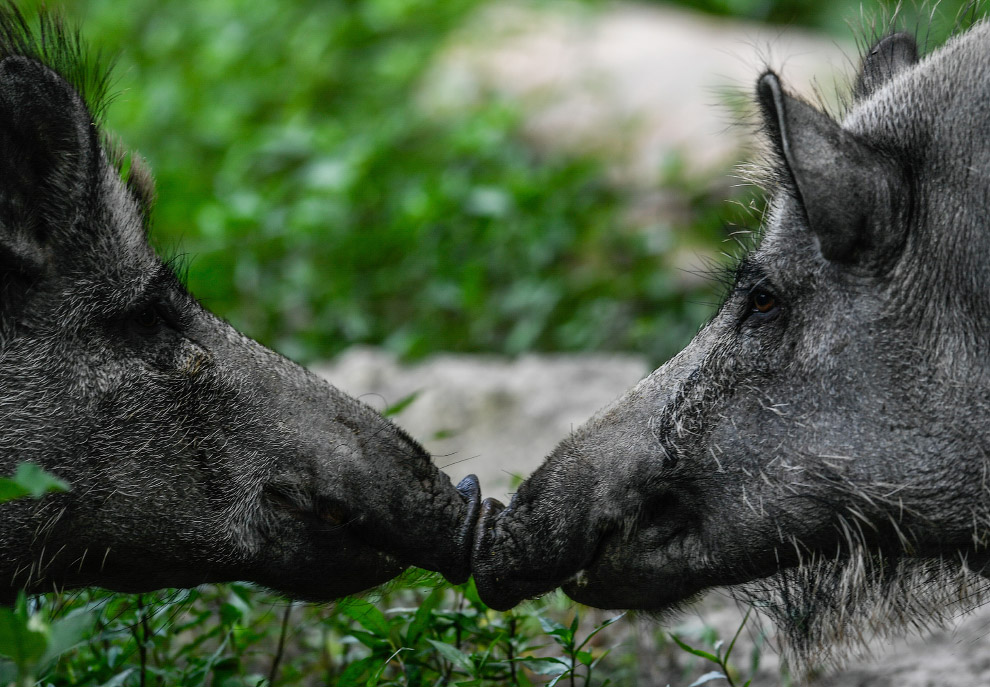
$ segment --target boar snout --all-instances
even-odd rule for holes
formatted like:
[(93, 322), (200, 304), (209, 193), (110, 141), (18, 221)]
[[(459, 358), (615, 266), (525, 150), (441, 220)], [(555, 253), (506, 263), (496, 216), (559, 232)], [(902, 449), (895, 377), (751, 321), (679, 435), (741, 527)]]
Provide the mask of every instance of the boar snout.
[(462, 479), (455, 487), (464, 502), (465, 513), (463, 521), (456, 533), (454, 544), (456, 550), (461, 552), (455, 565), (440, 569), (441, 574), (452, 584), (461, 584), (467, 581), (471, 575), (471, 553), (476, 526), (482, 506), (481, 493), (478, 478), (473, 473)]
[(600, 540), (607, 530), (607, 524), (592, 516), (591, 509), (573, 508), (574, 504), (587, 504), (590, 495), (585, 487), (562, 488), (559, 483), (549, 490), (540, 487), (541, 482), (559, 479), (560, 475), (546, 471), (539, 473), (520, 489), (507, 507), (495, 499), (486, 498), (480, 509), (472, 554), (472, 567), (479, 594), (486, 604), (496, 610), (508, 610), (522, 601), (551, 591), (593, 559)]

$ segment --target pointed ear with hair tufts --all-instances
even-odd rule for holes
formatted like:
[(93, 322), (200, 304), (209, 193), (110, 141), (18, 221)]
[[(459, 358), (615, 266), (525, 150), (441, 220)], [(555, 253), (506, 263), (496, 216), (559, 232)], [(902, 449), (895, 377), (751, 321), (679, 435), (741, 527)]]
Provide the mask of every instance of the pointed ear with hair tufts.
[(907, 33), (900, 32), (884, 37), (872, 46), (863, 58), (862, 70), (855, 87), (856, 97), (868, 97), (896, 75), (918, 62), (918, 52), (915, 39)]
[(803, 209), (810, 229), (816, 236), (822, 254), (827, 260), (846, 263), (870, 263), (886, 258), (902, 242), (906, 187), (903, 172), (882, 154), (866, 145), (828, 116), (807, 104), (784, 93), (776, 74), (767, 71), (757, 82), (757, 95), (763, 118), (776, 151), (785, 165), (792, 184), (792, 191)]
[(72, 86), (51, 69), (30, 58), (14, 55), (0, 60), (0, 269), (29, 275), (43, 269), (60, 237), (65, 237), (83, 214), (96, 180), (95, 168), (99, 158), (95, 128), (86, 105)]

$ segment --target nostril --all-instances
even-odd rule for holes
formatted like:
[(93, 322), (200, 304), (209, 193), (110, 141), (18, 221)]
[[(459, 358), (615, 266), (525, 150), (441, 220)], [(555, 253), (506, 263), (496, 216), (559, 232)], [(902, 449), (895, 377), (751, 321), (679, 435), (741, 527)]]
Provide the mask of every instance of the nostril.
[(274, 507), (297, 519), (311, 522), (315, 520), (321, 524), (336, 527), (346, 524), (350, 521), (350, 514), (347, 508), (337, 500), (325, 497), (315, 496), (308, 491), (295, 484), (283, 483), (270, 483), (264, 487), (263, 492), (264, 498)]
[(314, 511), (317, 518), (322, 522), (335, 527), (343, 525), (348, 522), (349, 516), (348, 512), (343, 505), (336, 501), (327, 499), (320, 499), (316, 505)]
[(456, 489), (466, 501), (470, 504), (480, 500), (480, 487), (478, 479), (473, 473), (464, 478), (457, 484)]
[(481, 505), (480, 512), (478, 518), (478, 527), (480, 533), (486, 528), (490, 526), (489, 522), (497, 517), (504, 512), (506, 507), (499, 500), (492, 498), (486, 498)]
[(264, 486), (263, 491), (263, 496), (270, 504), (295, 516), (299, 516), (308, 510), (304, 505), (307, 500), (298, 488), (285, 484), (271, 483)]
[(455, 488), (466, 503), (466, 510), (464, 519), (458, 532), (458, 544), (465, 553), (465, 556), (469, 556), (469, 550), (473, 539), (472, 534), (479, 515), (481, 504), (481, 493), (478, 478), (472, 474), (461, 480)]

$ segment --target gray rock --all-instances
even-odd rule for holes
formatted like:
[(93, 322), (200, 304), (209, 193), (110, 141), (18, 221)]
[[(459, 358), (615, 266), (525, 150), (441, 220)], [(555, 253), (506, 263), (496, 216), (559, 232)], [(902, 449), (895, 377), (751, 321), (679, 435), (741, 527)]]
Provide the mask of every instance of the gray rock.
[[(567, 1), (550, 3), (493, 2), (460, 32), (440, 56), (420, 95), (423, 106), (436, 111), (465, 108), (491, 92), (521, 106), (526, 114), (526, 129), (536, 143), (548, 149), (597, 154), (610, 162), (617, 183), (645, 187), (655, 185), (670, 165), (683, 164), (689, 177), (722, 173), (740, 159), (740, 148), (752, 132), (733, 125), (747, 109), (756, 77), (768, 64), (780, 70), (789, 84), (814, 84), (825, 99), (835, 98), (835, 83), (857, 53), (854, 45), (839, 46), (833, 39), (796, 29), (721, 19), (677, 8), (653, 4), (617, 3), (591, 7)], [(817, 98), (813, 88), (803, 94)]]
[(525, 355), (513, 360), (498, 357), (443, 354), (412, 365), (401, 365), (393, 355), (376, 349), (354, 347), (329, 364), (315, 366), (314, 371), (345, 391), (382, 411), (416, 394), (415, 398), (393, 418), (433, 454), (438, 465), (456, 481), (473, 472), (479, 476), (484, 494), (505, 498), (515, 483), (513, 479), (527, 476), (562, 437), (648, 372), (649, 366), (644, 358), (632, 355), (587, 354), (581, 355)]

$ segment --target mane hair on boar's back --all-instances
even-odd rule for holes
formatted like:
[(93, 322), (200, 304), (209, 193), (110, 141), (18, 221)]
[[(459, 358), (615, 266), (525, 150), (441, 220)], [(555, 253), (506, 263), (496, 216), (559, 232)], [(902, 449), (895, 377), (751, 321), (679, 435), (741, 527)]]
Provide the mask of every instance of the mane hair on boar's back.
[(108, 69), (88, 57), (77, 34), (50, 12), (30, 22), (12, 4), (0, 4), (0, 476), (11, 475), (21, 463), (34, 463), (70, 484), (69, 492), (0, 503), (0, 604), (10, 603), (20, 591), (35, 593), (92, 585), (130, 592), (235, 580), (253, 581), (298, 599), (327, 600), (374, 587), (413, 565), (438, 571), (454, 581), (465, 581), (480, 492), (472, 475), (455, 488), (416, 442), (377, 412), (245, 336), (203, 308), (148, 243), (154, 187), (147, 167), (109, 142), (98, 126), (109, 83)]
[(508, 506), (487, 498), (479, 518), (471, 562), (480, 596), (500, 610), (559, 586), (576, 601), (602, 608), (634, 608), (666, 618), (710, 588), (723, 587), (774, 619), (787, 660), (798, 675), (904, 629), (924, 630), (986, 603), (990, 570), (990, 91), (990, 24), (981, 19), (919, 59), (918, 36), (892, 29), (881, 31), (863, 56), (860, 74), (839, 118), (789, 94), (776, 73), (768, 69), (757, 81), (756, 98), (769, 148), (769, 166), (758, 175), (770, 192), (763, 229), (735, 269), (734, 282), (715, 315), (685, 349), (565, 439), (520, 487)]

